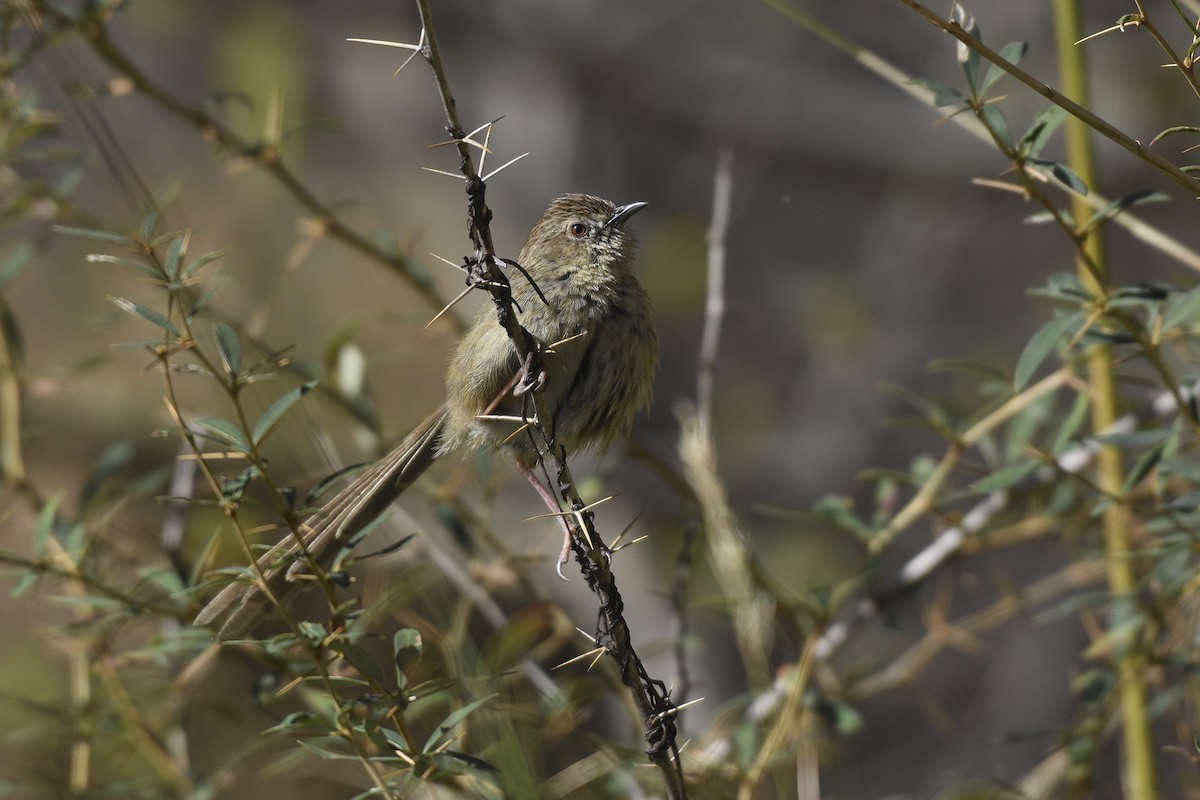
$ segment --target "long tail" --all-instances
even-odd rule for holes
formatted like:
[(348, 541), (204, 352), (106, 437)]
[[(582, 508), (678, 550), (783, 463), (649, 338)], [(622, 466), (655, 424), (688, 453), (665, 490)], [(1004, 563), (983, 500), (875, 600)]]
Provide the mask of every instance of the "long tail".
[(438, 442), (446, 421), (447, 412), (444, 404), (408, 435), (399, 446), (356, 479), (311, 517), (300, 529), (305, 558), (296, 558), (302, 550), (293, 536), (283, 540), (258, 559), (258, 568), (270, 592), (266, 592), (258, 579), (234, 581), (217, 594), (197, 615), (193, 624), (207, 626), (223, 619), (218, 637), (223, 640), (242, 637), (252, 631), (275, 601), (280, 601), (294, 584), (293, 577), (312, 563), (327, 567), (342, 545), (374, 520), (428, 468), (437, 454)]

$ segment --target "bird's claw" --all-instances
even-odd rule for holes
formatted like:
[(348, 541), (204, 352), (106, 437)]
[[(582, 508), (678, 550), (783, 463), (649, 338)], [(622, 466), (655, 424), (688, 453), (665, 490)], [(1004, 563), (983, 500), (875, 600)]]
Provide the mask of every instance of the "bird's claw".
[(537, 371), (535, 376), (531, 378), (531, 374), (529, 370), (523, 367), (521, 376), (512, 392), (514, 397), (520, 397), (527, 393), (540, 391), (545, 384), (547, 379), (545, 369)]

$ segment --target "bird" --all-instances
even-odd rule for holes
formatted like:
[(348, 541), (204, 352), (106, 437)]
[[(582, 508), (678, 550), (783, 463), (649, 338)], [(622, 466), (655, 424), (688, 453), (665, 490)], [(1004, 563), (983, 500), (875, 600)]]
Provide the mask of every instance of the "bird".
[(546, 447), (531, 434), (529, 392), (539, 391), (553, 422), (553, 441), (572, 453), (590, 450), (601, 453), (629, 430), (637, 414), (649, 406), (659, 358), (659, 345), (652, 318), (650, 299), (634, 271), (636, 242), (625, 223), (648, 204), (640, 201), (621, 205), (587, 194), (566, 194), (552, 201), (529, 234), (510, 278), (511, 292), (521, 325), (535, 338), (540, 357), (538, 375), (530, 375), (491, 304), (484, 304), (454, 349), (446, 373), (445, 402), (413, 430), (391, 452), (360, 475), (299, 526), (298, 535), (288, 536), (257, 559), (258, 569), (271, 591), (266, 593), (258, 580), (234, 579), (200, 610), (193, 624), (207, 627), (220, 623), (218, 638), (225, 640), (246, 636), (312, 562), (326, 567), (346, 543), (378, 517), (436, 460), (457, 451), (486, 447), (506, 452), (563, 524), (565, 541), (558, 559), (558, 574), (569, 556), (572, 530), (549, 487), (535, 474)]

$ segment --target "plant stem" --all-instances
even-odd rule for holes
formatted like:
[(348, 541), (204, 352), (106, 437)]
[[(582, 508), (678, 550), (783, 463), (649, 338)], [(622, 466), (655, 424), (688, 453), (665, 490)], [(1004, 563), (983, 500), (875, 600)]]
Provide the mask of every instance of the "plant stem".
[[(1117, 655), (1122, 728), (1124, 797), (1134, 800), (1152, 800), (1158, 796), (1144, 674), (1144, 656), (1136, 643)], [(1083, 108), (1089, 105), (1088, 81), (1082, 49), (1073, 44), (1083, 37), (1078, 0), (1054, 0), (1056, 46), (1064, 92)], [(1124, 502), (1109, 502), (1101, 516), (1106, 553), (1109, 589), (1114, 601), (1129, 596), (1136, 588), (1128, 526), (1128, 510)], [(1092, 422), (1094, 431), (1105, 430), (1117, 420), (1119, 414), (1111, 347), (1098, 342), (1087, 350), (1087, 366), (1092, 399)], [(1077, 115), (1067, 119), (1065, 129), (1068, 164), (1090, 188), (1098, 181), (1089, 128)], [(1086, 268), (1082, 257), (1078, 259), (1080, 279), (1100, 297), (1107, 293), (1107, 287), (1094, 285), (1100, 281), (1108, 283), (1105, 246), (1100, 226), (1084, 235), (1081, 245), (1092, 268)], [(1113, 445), (1104, 445), (1097, 455), (1097, 486), (1109, 497), (1120, 497), (1125, 479), (1121, 450)], [(1073, 198), (1072, 209), (1077, 225), (1082, 225), (1089, 212), (1086, 205)]]

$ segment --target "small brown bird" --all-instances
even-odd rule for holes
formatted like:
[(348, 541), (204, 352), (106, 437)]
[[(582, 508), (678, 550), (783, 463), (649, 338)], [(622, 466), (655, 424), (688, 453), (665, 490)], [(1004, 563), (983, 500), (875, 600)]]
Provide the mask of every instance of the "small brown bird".
[[(499, 446), (508, 451), (551, 509), (558, 511), (557, 499), (533, 472), (542, 456), (532, 436), (521, 430), (529, 409), (520, 387), (536, 384), (552, 416), (555, 440), (572, 452), (588, 449), (602, 451), (629, 429), (636, 414), (649, 404), (659, 353), (648, 297), (633, 271), (635, 243), (624, 223), (646, 203), (618, 206), (597, 197), (573, 193), (554, 200), (531, 232), (518, 260), (528, 277), (512, 273), (512, 296), (520, 311), (520, 323), (542, 344), (542, 375), (523, 380), (521, 360), (489, 303), (483, 306), (455, 349), (446, 376), (446, 402), (403, 440), (397, 448), (351, 483), (301, 527), (307, 559), (291, 558), (300, 549), (292, 536), (259, 558), (259, 567), (276, 598), (309, 562), (327, 565), (345, 542), (376, 518), (439, 457), (465, 446)], [(196, 617), (196, 625), (209, 625), (222, 618), (221, 639), (237, 637), (248, 633), (271, 603), (256, 582), (235, 581), (219, 593)], [(559, 570), (569, 555), (571, 531), (564, 521), (567, 540), (559, 558)]]

